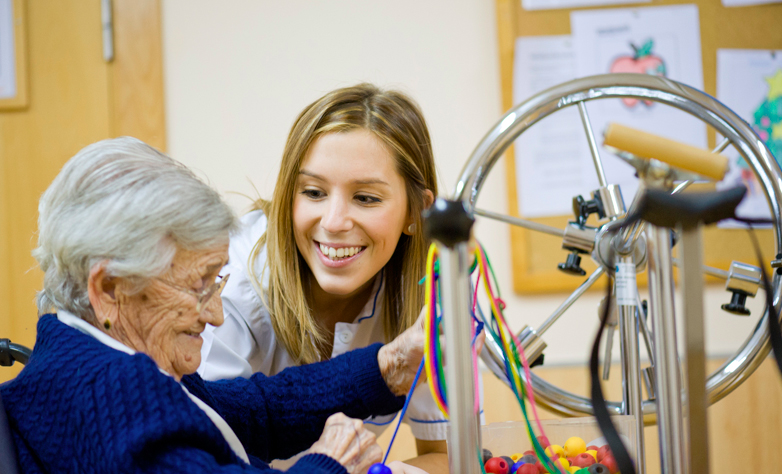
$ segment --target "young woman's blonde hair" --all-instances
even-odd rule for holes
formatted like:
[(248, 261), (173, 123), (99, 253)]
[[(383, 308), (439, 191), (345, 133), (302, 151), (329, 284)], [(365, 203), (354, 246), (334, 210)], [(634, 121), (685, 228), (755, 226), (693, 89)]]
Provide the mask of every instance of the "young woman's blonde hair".
[[(254, 208), (263, 210), (268, 219), (267, 231), (255, 245), (248, 262), (251, 278), (266, 304), (276, 336), (294, 359), (303, 364), (320, 360), (323, 349), (329, 347), (327, 331), (314, 319), (308, 297), (309, 285), (313, 277), (294, 240), (292, 210), (299, 172), (310, 146), (322, 135), (362, 129), (371, 131), (391, 150), (396, 160), (396, 169), (405, 180), (409, 215), (415, 224), (413, 235), (402, 234), (393, 255), (383, 269), (385, 286), (382, 318), (386, 339), (390, 340), (415, 322), (424, 302), (424, 293), (418, 282), (425, 272), (427, 244), (422, 232), (421, 213), (426, 205), (426, 189), (437, 195), (437, 188), (434, 161), (428, 129), (418, 106), (408, 96), (396, 91), (384, 91), (370, 84), (361, 84), (330, 92), (304, 109), (295, 122), (288, 137), (277, 182), (271, 202), (258, 200)], [(262, 272), (268, 276), (268, 292), (263, 291), (261, 276), (254, 274), (254, 263), (265, 244), (267, 252), (267, 260)]]

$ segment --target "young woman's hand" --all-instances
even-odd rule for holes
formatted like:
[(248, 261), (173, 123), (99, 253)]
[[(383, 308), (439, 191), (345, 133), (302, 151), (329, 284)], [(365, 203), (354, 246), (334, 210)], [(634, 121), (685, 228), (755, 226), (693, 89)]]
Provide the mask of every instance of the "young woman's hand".
[[(359, 474), (364, 473), (374, 464), (382, 461), (382, 450), (376, 441), (375, 435), (364, 427), (361, 420), (349, 418), (342, 413), (337, 413), (327, 419), (323, 432), (319, 440), (311, 446), (307, 452), (311, 454), (317, 453), (326, 455), (334, 459), (344, 466), (349, 474)], [(416, 472), (408, 471), (412, 474)]]

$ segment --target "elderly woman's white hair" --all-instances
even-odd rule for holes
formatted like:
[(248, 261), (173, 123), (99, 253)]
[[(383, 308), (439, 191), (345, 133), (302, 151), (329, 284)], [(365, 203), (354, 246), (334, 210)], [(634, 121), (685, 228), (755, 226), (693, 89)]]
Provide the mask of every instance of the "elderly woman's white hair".
[(135, 280), (140, 290), (150, 277), (161, 275), (171, 263), (177, 249), (198, 250), (228, 242), (229, 234), (239, 226), (236, 216), (215, 190), (196, 177), (188, 168), (137, 139), (123, 137), (98, 142), (83, 149), (69, 160), (41, 198), (39, 205), (39, 233), (38, 246), (33, 253), (44, 273), (44, 286), (37, 296), (39, 316), (59, 307), (93, 323), (95, 318), (88, 296), (87, 285), (90, 269), (97, 263), (107, 260), (107, 275)]

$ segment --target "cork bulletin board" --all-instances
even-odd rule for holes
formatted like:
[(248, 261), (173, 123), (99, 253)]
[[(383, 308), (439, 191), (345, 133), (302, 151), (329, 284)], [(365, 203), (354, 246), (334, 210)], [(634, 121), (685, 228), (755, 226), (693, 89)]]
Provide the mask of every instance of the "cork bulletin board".
[[(649, 3), (621, 5), (596, 8), (642, 8), (650, 6), (685, 4), (697, 4), (700, 26), (704, 92), (716, 97), (717, 65), (717, 50), (724, 48), (782, 50), (782, 3), (732, 8), (725, 8), (719, 0), (655, 0)], [(521, 294), (533, 294), (572, 291), (587, 278), (572, 276), (557, 270), (557, 264), (565, 261), (568, 252), (562, 249), (560, 238), (511, 226), (514, 290)], [(570, 9), (528, 11), (523, 9), (520, 0), (496, 0), (503, 110), (509, 110), (513, 105), (513, 73), (514, 47), (517, 36), (570, 35)], [(711, 226), (703, 231), (704, 264), (727, 270), (732, 260), (755, 264), (756, 260), (746, 231), (741, 229), (719, 229)], [(518, 205), (514, 150), (511, 146), (504, 159), (508, 183), (509, 215), (520, 217)], [(770, 261), (774, 256), (773, 237), (771, 229), (759, 232), (765, 258)], [(531, 220), (562, 229), (573, 215), (536, 218)], [(588, 256), (583, 256), (582, 266), (588, 275), (597, 268)], [(715, 131), (708, 126), (708, 141), (711, 148), (716, 146)], [(646, 272), (638, 274), (639, 285), (646, 285)], [(592, 288), (599, 288), (606, 282), (604, 278)]]

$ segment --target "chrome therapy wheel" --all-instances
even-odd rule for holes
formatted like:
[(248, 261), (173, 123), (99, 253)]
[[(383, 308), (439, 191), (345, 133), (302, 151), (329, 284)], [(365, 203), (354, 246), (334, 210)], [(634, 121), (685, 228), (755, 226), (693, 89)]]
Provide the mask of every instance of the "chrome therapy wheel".
[[(612, 98), (634, 98), (657, 102), (683, 111), (712, 127), (725, 138), (716, 151), (733, 146), (749, 165), (762, 187), (770, 207), (773, 229), (774, 256), (782, 254), (782, 245), (780, 204), (782, 200), (782, 171), (769, 151), (746, 122), (732, 111), (706, 93), (665, 78), (640, 74), (609, 74), (582, 78), (553, 87), (534, 96), (507, 112), (479, 143), (462, 171), (454, 192), (454, 198), (462, 200), (474, 214), (495, 219), (535, 231), (564, 236), (565, 231), (515, 217), (502, 215), (480, 209), (475, 205), (487, 175), (513, 141), (531, 127), (546, 117), (562, 109), (577, 105), (585, 122), (585, 131), (590, 144), (596, 143), (586, 115), (586, 104), (591, 101)], [(707, 379), (707, 395), (711, 404), (726, 396), (754, 372), (770, 350), (767, 328), (769, 313), (766, 307), (759, 322), (738, 351)], [(558, 388), (533, 374), (532, 383), (538, 402), (552, 411), (571, 416), (593, 413), (590, 399)], [(607, 270), (598, 262), (599, 266), (544, 324), (546, 329)], [(500, 378), (505, 379), (500, 349), (488, 339), (481, 357)], [(532, 328), (524, 328), (518, 335), (527, 352), (536, 353), (545, 346)], [(643, 403), (644, 422), (648, 424), (656, 421), (654, 400), (646, 399)], [(780, 309), (780, 275), (775, 272), (772, 282), (774, 306)], [(622, 402), (608, 401), (610, 413), (622, 414)], [(600, 238), (607, 233), (598, 229), (593, 236), (595, 250), (601, 248)], [(726, 278), (729, 272), (713, 269), (710, 274)], [(779, 268), (779, 262), (775, 261), (770, 264)]]

